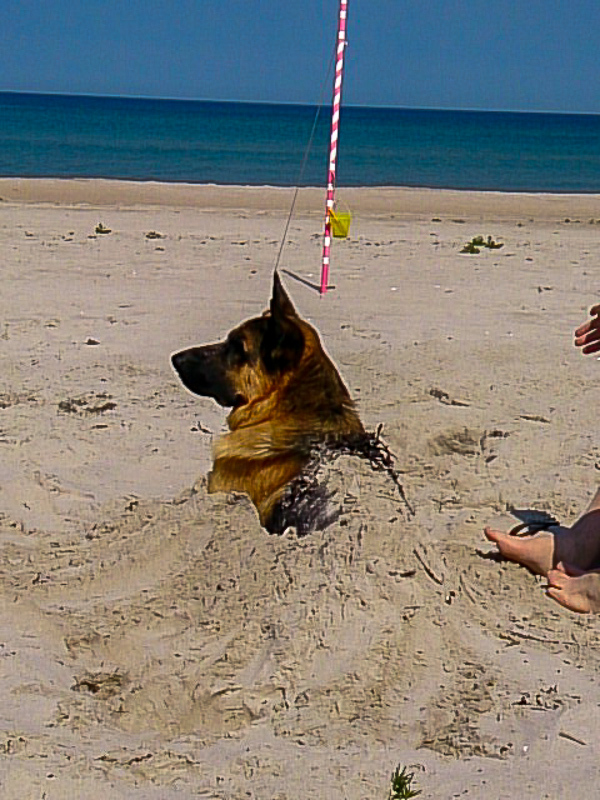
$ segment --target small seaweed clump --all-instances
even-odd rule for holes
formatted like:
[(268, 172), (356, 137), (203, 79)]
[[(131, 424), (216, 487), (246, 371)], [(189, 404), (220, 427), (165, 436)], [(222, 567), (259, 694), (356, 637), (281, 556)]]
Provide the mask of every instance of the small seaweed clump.
[(391, 776), (391, 785), (388, 800), (406, 800), (409, 798), (413, 798), (421, 794), (421, 790), (416, 789), (412, 789), (412, 783), (414, 779), (414, 772), (408, 773), (403, 766), (401, 771), (399, 765)]
[(466, 243), (460, 253), (477, 254), (481, 252), (481, 248), (484, 247), (490, 249), (499, 249), (503, 247), (503, 243), (497, 243), (489, 234), (486, 240), (483, 236), (475, 236), (470, 242)]

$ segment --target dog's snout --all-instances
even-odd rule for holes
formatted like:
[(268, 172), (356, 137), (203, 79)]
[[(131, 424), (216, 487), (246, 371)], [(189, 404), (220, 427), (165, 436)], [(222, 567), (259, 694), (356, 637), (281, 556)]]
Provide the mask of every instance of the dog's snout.
[(203, 348), (191, 348), (174, 353), (171, 357), (171, 361), (174, 368), (182, 379), (189, 375), (199, 375), (208, 361)]
[(171, 362), (175, 370), (180, 373), (184, 365), (185, 358), (186, 354), (185, 351), (175, 352), (171, 357)]
[(196, 395), (213, 397), (221, 406), (234, 406), (236, 401), (236, 389), (231, 384), (224, 367), (222, 358), (223, 346), (218, 344), (192, 348), (176, 352), (171, 357), (171, 363), (185, 387)]

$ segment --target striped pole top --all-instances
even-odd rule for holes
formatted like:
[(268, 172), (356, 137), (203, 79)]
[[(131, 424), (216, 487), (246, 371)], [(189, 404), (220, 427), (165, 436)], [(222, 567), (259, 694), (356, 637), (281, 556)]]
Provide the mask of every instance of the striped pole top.
[(334, 206), (339, 130), (340, 109), (341, 105), (344, 59), (346, 43), (346, 33), (348, 0), (340, 0), (335, 71), (331, 125), (329, 161), (328, 168), (326, 205), (320, 289), (321, 296), (326, 293), (328, 285), (331, 242), (331, 212)]

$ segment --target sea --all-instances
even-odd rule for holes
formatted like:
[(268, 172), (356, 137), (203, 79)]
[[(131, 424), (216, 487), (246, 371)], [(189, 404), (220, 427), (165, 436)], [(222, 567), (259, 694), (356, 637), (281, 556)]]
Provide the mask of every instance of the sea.
[[(106, 178), (230, 185), (325, 186), (329, 144), (330, 109), (326, 106), (199, 101), (0, 92), (0, 177)], [(341, 111), (337, 186), (393, 186), (564, 193), (600, 193), (600, 114), (526, 113), (343, 106)]]

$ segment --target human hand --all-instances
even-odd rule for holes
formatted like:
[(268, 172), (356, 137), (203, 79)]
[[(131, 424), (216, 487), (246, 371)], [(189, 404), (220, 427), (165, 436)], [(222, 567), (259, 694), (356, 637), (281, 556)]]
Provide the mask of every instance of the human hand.
[(577, 328), (575, 332), (575, 345), (582, 348), (582, 354), (590, 354), (600, 351), (600, 304), (590, 308), (590, 314), (592, 318)]

